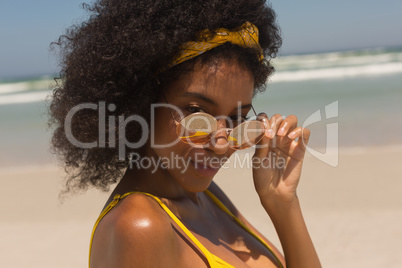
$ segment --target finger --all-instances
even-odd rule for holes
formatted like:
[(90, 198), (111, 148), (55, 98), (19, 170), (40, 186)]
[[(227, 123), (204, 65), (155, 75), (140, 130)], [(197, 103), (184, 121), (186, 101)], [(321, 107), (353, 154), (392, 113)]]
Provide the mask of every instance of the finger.
[[(305, 128), (299, 127), (289, 133), (287, 137), (291, 140), (292, 140), (292, 146), (291, 146), (289, 151), (293, 158), (300, 160), (302, 160), (304, 156), (309, 138), (310, 136), (310, 130)], [(296, 142), (295, 139), (299, 139)]]
[(283, 137), (285, 136), (291, 131), (297, 127), (297, 118), (295, 115), (291, 115), (285, 118), (281, 124), (276, 134), (277, 135), (281, 137)]
[(283, 121), (283, 117), (279, 114), (276, 114), (272, 116), (270, 120), (270, 123), (272, 131), (273, 132), (272, 135), (271, 139), (273, 139), (275, 136), (280, 126)]
[(283, 119), (282, 117), (282, 120), (280, 124), (278, 124), (277, 129), (276, 136), (275, 140), (271, 143), (271, 147), (279, 147), (277, 148), (284, 152), (288, 152), (292, 145), (293, 141), (287, 137), (287, 134), (292, 131), (297, 127), (297, 117), (293, 115), (291, 115)]
[(311, 134), (310, 130), (306, 128), (302, 128), (301, 140), (300, 138), (298, 142), (298, 143), (304, 147), (307, 147), (308, 141), (309, 143), (310, 134)]
[(268, 117), (265, 113), (261, 113), (257, 115), (257, 120), (263, 122), (265, 129), (265, 134), (261, 140), (256, 144), (256, 148), (255, 152), (254, 157), (262, 158), (266, 156), (268, 153), (271, 136), (273, 132), (271, 128), (270, 121)]
[(297, 128), (293, 130), (287, 135), (288, 137), (289, 138), (293, 140), (294, 140), (302, 136), (302, 127), (297, 127)]
[(310, 130), (306, 128), (299, 127), (297, 128), (288, 134), (288, 138), (289, 138), (293, 140), (299, 138), (298, 143), (303, 145), (306, 146), (309, 140), (310, 134)]
[[(295, 154), (293, 153), (298, 153), (301, 148), (303, 152), (304, 151), (302, 138), (304, 129), (302, 127), (298, 127), (294, 129), (286, 136), (282, 137), (278, 137), (275, 144), (273, 142), (271, 145), (271, 150), (278, 153), (279, 154), (285, 154), (289, 156), (291, 156)], [(309, 132), (308, 134), (307, 132), (305, 138), (308, 139)]]
[(267, 115), (268, 114), (263, 113), (259, 113), (257, 116), (257, 120), (263, 122), (265, 129), (265, 136), (269, 138), (271, 137), (273, 133), (272, 134), (271, 124), (269, 119)]

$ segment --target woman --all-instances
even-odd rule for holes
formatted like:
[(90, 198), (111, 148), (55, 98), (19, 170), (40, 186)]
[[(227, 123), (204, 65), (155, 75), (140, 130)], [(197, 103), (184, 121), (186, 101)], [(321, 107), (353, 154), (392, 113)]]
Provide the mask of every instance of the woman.
[[(92, 186), (105, 190), (114, 183), (118, 182), (96, 224), (91, 240), (89, 267), (321, 267), (304, 222), (296, 193), (309, 132), (297, 126), (297, 118), (291, 115), (284, 120), (279, 114), (269, 118), (264, 114), (249, 122), (247, 114), (253, 115), (252, 98), (258, 90), (262, 90), (267, 78), (274, 70), (268, 61), (277, 53), (281, 41), (273, 10), (262, 1), (123, 1), (105, 0), (86, 7), (92, 14), (87, 22), (70, 29), (58, 42), (63, 56), (60, 86), (55, 89), (50, 109), (53, 123), (57, 126), (52, 140), (53, 148), (61, 156), (70, 175), (66, 190), (85, 189)], [(221, 189), (211, 180), (230, 155), (237, 151), (254, 145), (256, 149), (253, 158), (253, 176), (256, 191), (264, 208), (272, 220), (281, 241), (285, 257), (244, 218)]]

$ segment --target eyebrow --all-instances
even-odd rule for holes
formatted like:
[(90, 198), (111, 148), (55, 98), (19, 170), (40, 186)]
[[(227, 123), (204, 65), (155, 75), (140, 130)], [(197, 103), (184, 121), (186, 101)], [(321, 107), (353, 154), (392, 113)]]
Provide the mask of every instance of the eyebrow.
[(217, 105), (216, 102), (204, 95), (199, 93), (193, 92), (187, 92), (182, 95), (185, 96), (186, 96), (198, 98), (208, 103), (215, 105)]
[[(182, 95), (188, 97), (193, 97), (198, 98), (204, 101), (213, 105), (217, 105), (217, 103), (213, 100), (206, 96), (202, 94), (194, 92), (186, 92)], [(252, 107), (252, 106), (251, 102), (250, 104), (246, 104), (239, 107), (241, 109), (248, 109)]]

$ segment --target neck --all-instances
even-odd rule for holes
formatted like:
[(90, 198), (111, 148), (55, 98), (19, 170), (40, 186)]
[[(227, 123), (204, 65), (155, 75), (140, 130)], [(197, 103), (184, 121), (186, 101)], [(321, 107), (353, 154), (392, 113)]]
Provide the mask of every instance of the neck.
[[(124, 175), (115, 190), (119, 192), (140, 191), (150, 193), (159, 197), (177, 201), (187, 199), (196, 204), (200, 203), (199, 193), (195, 192), (187, 191), (180, 186), (170, 173), (168, 169), (163, 169), (160, 167), (154, 168), (156, 167), (146, 168), (142, 167), (137, 163), (129, 165)], [(151, 159), (156, 157), (152, 150), (147, 150), (147, 153), (141, 152), (134, 156), (139, 158), (146, 157)]]

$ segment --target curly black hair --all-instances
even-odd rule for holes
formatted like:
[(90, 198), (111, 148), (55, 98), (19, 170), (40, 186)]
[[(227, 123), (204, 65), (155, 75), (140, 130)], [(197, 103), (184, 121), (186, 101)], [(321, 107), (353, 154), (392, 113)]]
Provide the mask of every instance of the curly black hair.
[[(118, 158), (118, 146), (110, 146), (118, 143), (119, 129), (112, 124), (106, 125), (106, 144), (86, 148), (71, 143), (66, 132), (65, 124), (67, 115), (76, 106), (85, 103), (99, 103), (114, 104), (115, 108), (113, 112), (114, 117), (136, 114), (149, 119), (150, 106), (160, 95), (160, 83), (165, 84), (193, 68), (195, 63), (208, 64), (218, 59), (235, 60), (250, 71), (255, 80), (255, 92), (262, 91), (269, 75), (275, 71), (268, 61), (276, 56), (282, 41), (279, 28), (275, 21), (276, 15), (270, 6), (263, 0), (239, 0), (233, 1), (215, 0), (190, 1), (186, 0), (100, 0), (90, 5), (82, 4), (89, 14), (88, 20), (70, 28), (51, 46), (60, 52), (60, 61), (61, 71), (51, 96), (49, 126), (54, 129), (50, 148), (59, 158), (67, 173), (66, 190), (84, 190), (91, 186), (107, 191), (110, 185), (118, 181), (128, 165), (130, 149), (126, 151), (124, 159)], [(207, 52), (198, 57), (178, 65), (162, 73), (157, 72), (170, 63), (182, 44), (196, 39), (198, 33), (206, 28), (212, 31), (219, 28), (235, 29), (248, 20), (259, 29), (259, 41), (265, 57), (264, 61), (259, 61), (256, 55), (260, 52), (252, 48), (244, 48), (228, 43)], [(97, 109), (83, 109), (75, 113), (70, 127), (71, 133), (79, 142), (89, 142), (98, 141), (100, 120)], [(126, 129), (126, 139), (133, 142), (139, 139), (141, 130), (134, 124), (127, 124)]]

